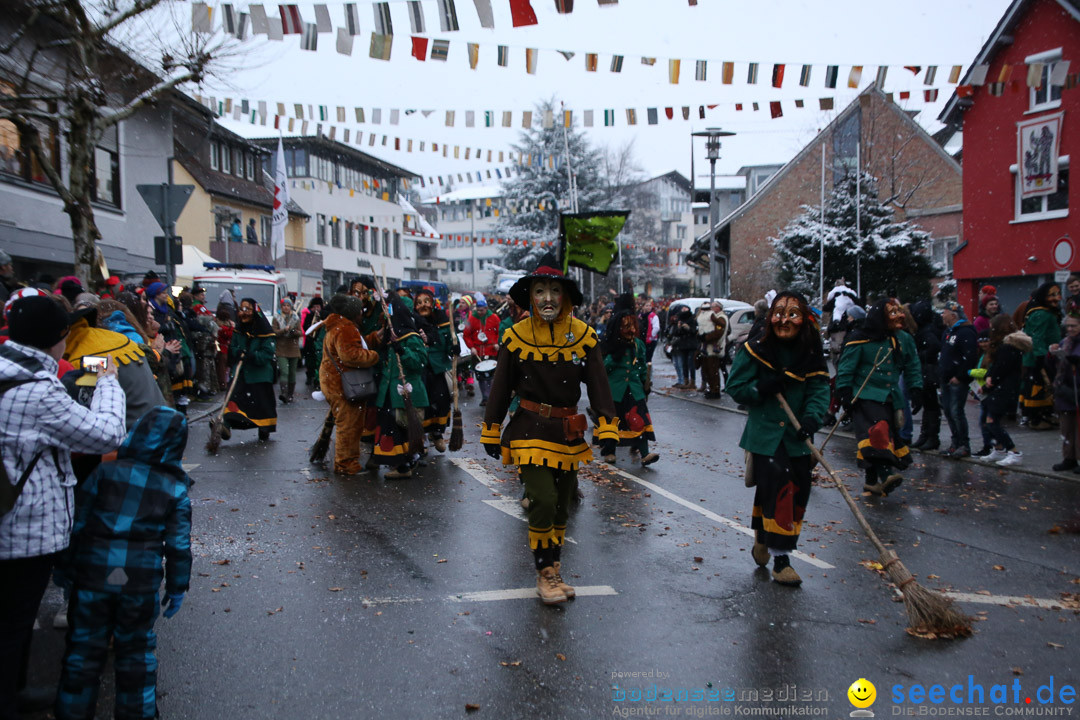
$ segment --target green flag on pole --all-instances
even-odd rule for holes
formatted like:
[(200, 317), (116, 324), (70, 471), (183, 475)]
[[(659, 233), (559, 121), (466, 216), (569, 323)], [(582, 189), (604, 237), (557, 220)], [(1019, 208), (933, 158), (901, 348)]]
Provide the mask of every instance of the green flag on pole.
[(615, 239), (626, 223), (630, 210), (586, 213), (568, 213), (560, 215), (560, 253), (564, 273), (570, 265), (606, 275), (619, 252), (619, 246)]

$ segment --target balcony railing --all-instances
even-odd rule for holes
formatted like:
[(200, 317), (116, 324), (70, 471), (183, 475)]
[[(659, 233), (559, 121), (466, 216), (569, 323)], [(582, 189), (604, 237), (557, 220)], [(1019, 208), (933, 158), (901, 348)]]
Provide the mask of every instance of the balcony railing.
[(316, 251), (296, 250), (287, 248), (284, 259), (280, 259), (275, 263), (271, 256), (271, 251), (268, 246), (236, 242), (228, 242), (212, 239), (210, 243), (210, 254), (223, 262), (268, 265), (273, 264), (280, 268), (298, 269), (322, 273), (323, 267), (322, 253)]

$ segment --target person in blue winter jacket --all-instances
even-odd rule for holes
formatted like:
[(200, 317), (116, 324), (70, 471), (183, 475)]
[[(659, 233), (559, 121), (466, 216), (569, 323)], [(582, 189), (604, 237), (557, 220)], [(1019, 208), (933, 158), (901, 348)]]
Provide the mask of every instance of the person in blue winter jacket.
[(66, 647), (55, 709), (57, 719), (94, 718), (101, 676), (112, 640), (116, 681), (116, 718), (156, 718), (156, 637), (153, 626), (158, 615), (160, 583), (165, 580), (164, 618), (172, 617), (180, 608), (189, 585), (192, 557), (190, 548), (191, 508), (188, 492), (191, 481), (180, 464), (189, 433), (184, 415), (164, 405), (148, 411), (128, 434), (114, 461), (100, 464), (79, 489), (70, 547), (56, 572), (58, 584), (70, 590)]

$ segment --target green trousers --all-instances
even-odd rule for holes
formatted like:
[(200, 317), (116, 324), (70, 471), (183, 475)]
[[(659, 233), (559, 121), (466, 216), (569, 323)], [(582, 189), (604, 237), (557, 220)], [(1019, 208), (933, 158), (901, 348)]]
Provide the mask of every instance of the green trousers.
[(519, 471), (525, 486), (525, 494), (529, 501), (528, 514), (528, 532), (530, 549), (534, 551), (552, 548), (558, 549), (563, 545), (565, 536), (570, 504), (577, 486), (577, 471), (560, 470), (538, 465), (521, 465)]

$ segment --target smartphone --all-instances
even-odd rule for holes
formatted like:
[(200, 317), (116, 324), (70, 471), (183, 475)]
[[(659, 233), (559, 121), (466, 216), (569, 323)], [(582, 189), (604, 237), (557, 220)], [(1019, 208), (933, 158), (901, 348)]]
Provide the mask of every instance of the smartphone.
[(109, 356), (95, 356), (89, 355), (82, 358), (82, 366), (85, 371), (97, 374), (105, 371), (108, 367)]

